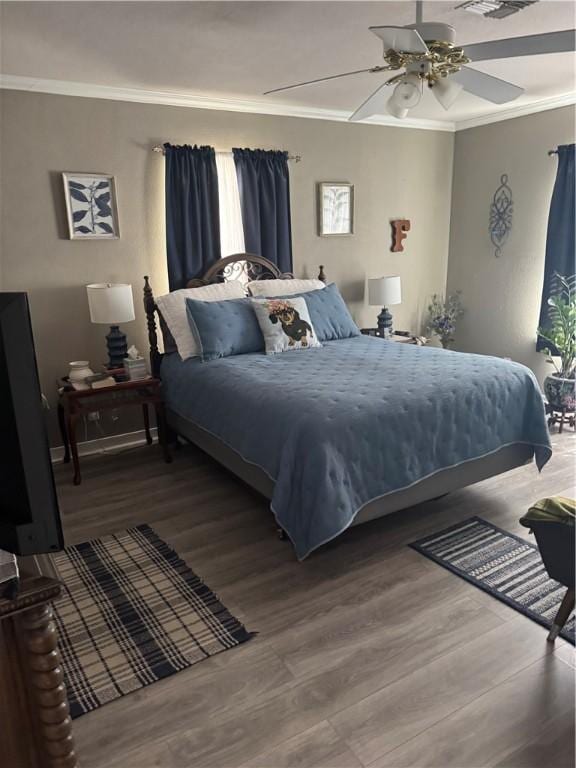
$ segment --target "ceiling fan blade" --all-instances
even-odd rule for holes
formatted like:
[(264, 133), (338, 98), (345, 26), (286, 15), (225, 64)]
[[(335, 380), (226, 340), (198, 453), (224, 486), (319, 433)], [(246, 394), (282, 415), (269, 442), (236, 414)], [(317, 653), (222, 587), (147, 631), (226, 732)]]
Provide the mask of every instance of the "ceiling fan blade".
[(576, 51), (576, 30), (563, 30), (554, 32), (505, 39), (495, 40), (463, 46), (466, 55), (474, 62), (495, 59), (523, 56)]
[(375, 90), (363, 103), (348, 119), (351, 122), (356, 122), (377, 114), (381, 114), (385, 111), (384, 108), (388, 100), (390, 93), (387, 89), (389, 81), (386, 81)]
[(266, 91), (263, 95), (267, 95), (273, 93), (297, 88), (331, 80), (363, 73), (374, 72), (380, 71), (381, 67), (372, 67), (374, 68), (363, 69), (325, 77), (289, 85)]
[(368, 29), (382, 40), (384, 45), (384, 52), (391, 50), (408, 53), (420, 53), (425, 54), (429, 51), (428, 47), (418, 32), (414, 29), (409, 29), (404, 27), (392, 26), (373, 26)]
[(503, 104), (514, 100), (524, 93), (524, 89), (506, 81), (468, 67), (463, 67), (460, 71), (450, 76), (450, 79), (462, 85), (465, 91), (496, 104)]

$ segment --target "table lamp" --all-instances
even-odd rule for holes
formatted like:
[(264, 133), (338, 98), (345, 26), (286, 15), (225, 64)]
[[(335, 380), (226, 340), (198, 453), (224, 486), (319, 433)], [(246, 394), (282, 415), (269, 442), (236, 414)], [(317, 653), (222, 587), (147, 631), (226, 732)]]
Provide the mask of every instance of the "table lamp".
[(124, 359), (127, 354), (127, 347), (126, 336), (119, 328), (119, 324), (135, 320), (132, 290), (132, 286), (128, 284), (103, 283), (86, 285), (91, 323), (110, 325), (110, 330), (106, 337), (109, 360), (108, 369), (120, 368), (124, 366)]
[(387, 307), (393, 305), (401, 303), (401, 281), (400, 276), (386, 276), (378, 278), (369, 279), (368, 283), (369, 291), (369, 304), (373, 306), (382, 306), (382, 309), (378, 316), (377, 320), (378, 334), (385, 338), (389, 338), (393, 333), (393, 318)]

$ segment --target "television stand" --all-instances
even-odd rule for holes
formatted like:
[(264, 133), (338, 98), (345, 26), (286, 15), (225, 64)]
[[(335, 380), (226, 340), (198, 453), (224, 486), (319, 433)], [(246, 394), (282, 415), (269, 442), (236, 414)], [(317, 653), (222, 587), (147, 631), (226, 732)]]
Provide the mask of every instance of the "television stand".
[(2, 764), (22, 768), (76, 768), (77, 763), (59, 650), (57, 632), (52, 616), (51, 602), (59, 595), (61, 589), (48, 557), (19, 558), (20, 578), (17, 593), (13, 599), (0, 598), (0, 710), (3, 722), (0, 731), (0, 752)]

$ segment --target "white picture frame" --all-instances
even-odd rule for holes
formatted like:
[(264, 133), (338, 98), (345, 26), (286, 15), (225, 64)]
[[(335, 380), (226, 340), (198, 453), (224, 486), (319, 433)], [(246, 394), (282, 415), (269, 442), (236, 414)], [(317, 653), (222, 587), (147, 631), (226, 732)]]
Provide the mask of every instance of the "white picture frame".
[(318, 212), (318, 236), (348, 236), (354, 234), (354, 185), (347, 182), (319, 182), (317, 186), (318, 190), (317, 202)]
[(113, 175), (98, 173), (85, 173), (63, 172), (62, 175), (66, 207), (69, 238), (77, 240), (103, 239), (116, 239), (120, 237), (115, 179)]

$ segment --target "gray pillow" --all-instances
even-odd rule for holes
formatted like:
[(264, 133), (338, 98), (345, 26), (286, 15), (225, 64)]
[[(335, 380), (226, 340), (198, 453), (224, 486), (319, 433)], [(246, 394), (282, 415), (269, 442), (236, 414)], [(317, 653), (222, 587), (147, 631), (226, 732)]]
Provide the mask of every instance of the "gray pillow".
[(201, 360), (206, 361), (229, 356), (264, 351), (264, 340), (260, 327), (249, 298), (214, 301), (202, 301), (186, 298), (186, 309), (190, 328), (199, 348)]

